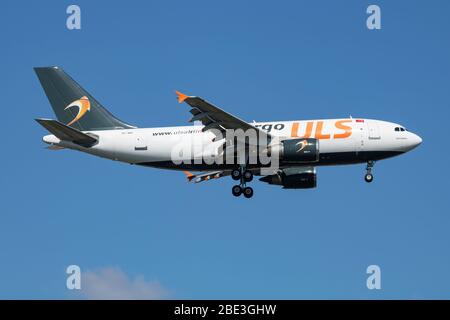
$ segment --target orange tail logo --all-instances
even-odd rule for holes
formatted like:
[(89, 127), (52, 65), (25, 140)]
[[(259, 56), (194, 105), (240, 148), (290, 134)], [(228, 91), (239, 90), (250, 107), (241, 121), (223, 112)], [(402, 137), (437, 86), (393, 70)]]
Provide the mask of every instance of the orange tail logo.
[(90, 111), (90, 102), (88, 98), (89, 97), (84, 96), (79, 99), (74, 101), (67, 106), (64, 110), (66, 110), (72, 107), (78, 107), (78, 113), (74, 119), (67, 124), (69, 126), (78, 121), (85, 115), (87, 111)]

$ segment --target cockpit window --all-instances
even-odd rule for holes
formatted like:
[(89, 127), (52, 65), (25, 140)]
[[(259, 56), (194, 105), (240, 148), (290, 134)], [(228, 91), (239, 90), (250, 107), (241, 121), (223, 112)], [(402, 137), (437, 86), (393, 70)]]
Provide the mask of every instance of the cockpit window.
[(395, 127), (395, 129), (393, 129), (397, 132), (401, 132), (400, 131), (402, 132), (407, 131), (405, 128), (401, 127)]
[(399, 127), (395, 127), (395, 131), (397, 132), (401, 130), (400, 129)]

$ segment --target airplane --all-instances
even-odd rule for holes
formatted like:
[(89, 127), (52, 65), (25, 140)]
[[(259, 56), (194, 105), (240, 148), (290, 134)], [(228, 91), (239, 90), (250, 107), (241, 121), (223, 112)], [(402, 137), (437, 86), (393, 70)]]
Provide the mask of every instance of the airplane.
[[(120, 120), (113, 115), (75, 81), (59, 66), (33, 68), (58, 119), (34, 119), (52, 134), (43, 136), (43, 140), (51, 150), (70, 149), (113, 160), (141, 166), (184, 171), (188, 181), (197, 183), (229, 176), (239, 183), (232, 187), (232, 194), (237, 197), (252, 198), (254, 191), (248, 184), (256, 176), (261, 176), (259, 181), (289, 189), (300, 189), (315, 188), (317, 184), (316, 166), (366, 163), (365, 181), (369, 183), (374, 179), (372, 170), (375, 162), (408, 152), (422, 143), (421, 137), (398, 124), (379, 120), (355, 118), (259, 122), (246, 122), (199, 97), (186, 95), (177, 91), (178, 102), (187, 104), (192, 115), (191, 121), (194, 125), (173, 127), (139, 128)], [(245, 151), (241, 154), (237, 153), (238, 145)], [(254, 132), (254, 137), (247, 136), (246, 132)]]

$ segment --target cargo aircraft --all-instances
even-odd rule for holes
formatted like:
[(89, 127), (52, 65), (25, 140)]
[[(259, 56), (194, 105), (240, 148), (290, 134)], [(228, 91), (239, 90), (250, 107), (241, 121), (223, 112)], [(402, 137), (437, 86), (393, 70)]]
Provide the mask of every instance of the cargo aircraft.
[(399, 124), (378, 120), (354, 118), (258, 122), (246, 122), (199, 97), (186, 95), (177, 91), (178, 102), (187, 104), (192, 115), (191, 121), (194, 125), (185, 126), (150, 128), (139, 128), (116, 118), (92, 96), (59, 67), (35, 67), (34, 69), (58, 120), (36, 119), (38, 123), (51, 133), (43, 137), (43, 141), (53, 150), (70, 149), (109, 159), (142, 166), (183, 171), (187, 176), (188, 181), (196, 183), (228, 176), (238, 182), (232, 188), (232, 194), (237, 197), (241, 195), (247, 198), (253, 197), (253, 190), (248, 184), (256, 176), (260, 176), (260, 181), (288, 189), (316, 188), (317, 183), (316, 166), (366, 163), (365, 182), (372, 182), (374, 178), (372, 171), (375, 162), (405, 153), (421, 144), (422, 139)]

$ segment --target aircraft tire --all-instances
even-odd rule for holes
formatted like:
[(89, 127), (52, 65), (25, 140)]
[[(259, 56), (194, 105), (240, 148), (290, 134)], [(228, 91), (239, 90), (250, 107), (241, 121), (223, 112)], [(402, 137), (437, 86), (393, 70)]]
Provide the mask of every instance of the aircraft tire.
[(249, 170), (244, 171), (244, 174), (243, 174), (245, 182), (251, 182), (253, 179), (253, 173)]
[(233, 171), (232, 169), (231, 175), (232, 179), (237, 181), (238, 180), (242, 179), (241, 178), (241, 173), (240, 169), (234, 169)]
[(254, 193), (252, 188), (250, 187), (246, 187), (243, 191), (243, 193), (246, 198), (250, 198), (252, 197)]
[(238, 185), (234, 185), (232, 188), (232, 193), (235, 197), (239, 197), (242, 193), (243, 192), (242, 187)]
[(373, 181), (373, 175), (369, 173), (365, 175), (365, 180), (368, 184), (369, 183)]

